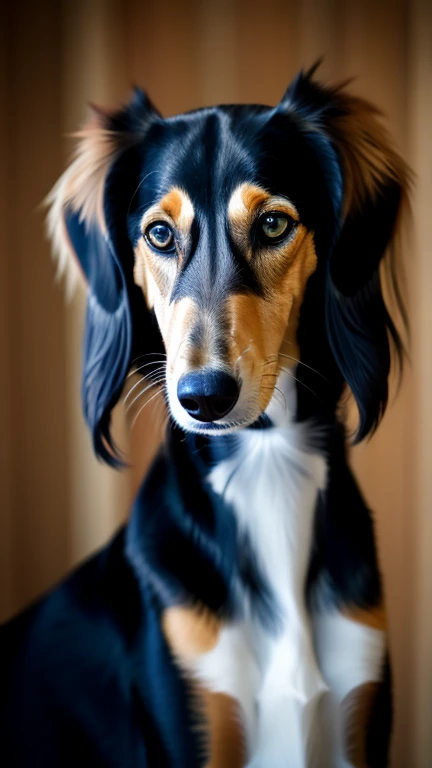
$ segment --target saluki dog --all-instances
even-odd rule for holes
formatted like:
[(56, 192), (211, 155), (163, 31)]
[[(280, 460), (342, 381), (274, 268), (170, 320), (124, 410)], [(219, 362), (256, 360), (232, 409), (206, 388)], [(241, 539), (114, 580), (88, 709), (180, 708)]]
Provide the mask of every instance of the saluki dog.
[(49, 228), (62, 270), (80, 269), (88, 286), (82, 392), (84, 412), (97, 456), (115, 467), (123, 463), (110, 432), (110, 415), (132, 370), (138, 375), (130, 401), (162, 396), (170, 416), (165, 438), (132, 506), (130, 520), (109, 545), (48, 595), (3, 628), (1, 657), (5, 676), (1, 742), (10, 766), (152, 768), (382, 768), (387, 764), (391, 703), (385, 616), (372, 519), (347, 462), (347, 433), (340, 404), (349, 390), (358, 406), (357, 442), (374, 433), (386, 409), (391, 358), (402, 362), (404, 345), (383, 299), (381, 261), (386, 253), (399, 316), (404, 314), (391, 253), (407, 193), (409, 172), (390, 141), (376, 109), (343, 86), (327, 87), (310, 71), (298, 74), (277, 106), (229, 105), (201, 109), (164, 119), (140, 89), (129, 103), (115, 112), (94, 109), (90, 122), (81, 130), (75, 158), (50, 195)]

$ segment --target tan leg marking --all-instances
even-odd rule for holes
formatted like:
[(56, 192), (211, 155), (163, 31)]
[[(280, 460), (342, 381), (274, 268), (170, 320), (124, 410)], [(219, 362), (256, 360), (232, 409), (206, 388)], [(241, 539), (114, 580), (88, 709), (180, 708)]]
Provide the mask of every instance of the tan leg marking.
[(242, 768), (246, 763), (246, 750), (239, 706), (235, 699), (224, 693), (215, 693), (204, 691), (202, 695), (209, 731), (209, 747), (210, 759), (205, 768)]
[[(238, 703), (227, 694), (209, 691), (192, 683), (200, 715), (204, 715), (205, 728), (210, 758), (205, 768), (242, 768), (245, 764), (245, 742)], [(190, 664), (200, 656), (212, 650), (217, 645), (222, 625), (221, 620), (204, 605), (197, 606), (176, 606), (166, 609), (162, 617), (162, 629), (172, 651), (186, 671), (190, 668)]]
[(373, 682), (368, 682), (356, 688), (349, 693), (341, 703), (345, 755), (354, 768), (368, 768), (366, 757), (366, 740), (371, 712), (376, 697), (381, 683)]
[(222, 625), (221, 620), (204, 605), (197, 606), (176, 606), (166, 609), (162, 617), (162, 628), (165, 636), (174, 654), (183, 662), (193, 661), (196, 657), (213, 649), (217, 643)]
[(346, 618), (377, 630), (386, 631), (387, 629), (387, 621), (385, 608), (383, 604), (368, 609), (364, 609), (354, 605), (347, 607), (343, 610), (343, 614)]

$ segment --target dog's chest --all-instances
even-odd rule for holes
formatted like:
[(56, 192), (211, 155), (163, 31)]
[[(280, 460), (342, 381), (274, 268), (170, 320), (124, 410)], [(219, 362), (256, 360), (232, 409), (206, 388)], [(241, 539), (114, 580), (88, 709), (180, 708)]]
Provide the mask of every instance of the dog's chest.
[(261, 575), (275, 602), (276, 609), (284, 621), (291, 621), (304, 603), (304, 578), (310, 555), (314, 517), (318, 494), (325, 484), (326, 468), (324, 457), (304, 449), (304, 427), (292, 425), (252, 431), (242, 434), (238, 449), (233, 457), (218, 464), (211, 473), (210, 481), (214, 490), (222, 495), (233, 511), (237, 519), (239, 547), (247, 540), (252, 564)]
[(240, 601), (240, 617), (223, 629), (217, 647), (200, 659), (196, 672), (210, 689), (227, 693), (239, 702), (247, 737), (250, 766), (279, 766), (281, 759), (290, 753), (294, 761), (288, 764), (300, 768), (302, 764), (306, 704), (316, 698), (326, 687), (316, 664), (309, 619), (305, 606), (305, 580), (310, 557), (314, 518), (318, 494), (325, 484), (326, 468), (324, 457), (304, 450), (304, 428), (291, 425), (260, 431), (250, 431), (242, 435), (236, 453), (213, 469), (210, 479), (213, 489), (223, 496), (237, 518), (239, 548), (247, 538), (249, 555), (253, 561), (274, 606), (276, 621), (266, 622), (254, 608), (257, 595), (250, 593), (240, 579), (235, 589)]

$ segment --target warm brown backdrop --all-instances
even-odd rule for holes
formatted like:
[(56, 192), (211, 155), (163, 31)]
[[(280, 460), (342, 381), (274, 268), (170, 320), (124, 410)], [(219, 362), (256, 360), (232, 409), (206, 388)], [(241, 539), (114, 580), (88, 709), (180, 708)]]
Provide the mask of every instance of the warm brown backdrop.
[[(356, 75), (355, 90), (376, 102), (386, 113), (398, 145), (417, 173), (413, 204), (413, 231), (405, 255), (412, 338), (411, 366), (399, 396), (374, 441), (355, 450), (353, 458), (367, 496), (374, 507), (390, 615), (391, 648), (395, 672), (396, 722), (392, 764), (394, 768), (428, 768), (432, 759), (432, 480), (432, 408), (431, 401), (432, 261), (429, 255), (429, 223), (432, 200), (432, 4), (426, 0), (271, 0), (201, 0), (150, 2), (131, 0), (18, 0), (0, 5), (0, 616), (6, 619), (105, 541), (126, 516), (132, 489), (145, 464), (146, 424), (134, 437), (134, 470), (120, 477), (94, 461), (80, 412), (79, 391), (83, 290), (66, 307), (61, 288), (56, 287), (38, 205), (64, 166), (71, 143), (62, 137), (84, 121), (86, 100), (110, 104), (126, 99), (131, 83), (144, 85), (165, 115), (213, 102), (249, 101), (275, 103), (296, 71), (325, 53), (322, 75), (333, 80)], [(121, 432), (121, 411), (116, 417)]]

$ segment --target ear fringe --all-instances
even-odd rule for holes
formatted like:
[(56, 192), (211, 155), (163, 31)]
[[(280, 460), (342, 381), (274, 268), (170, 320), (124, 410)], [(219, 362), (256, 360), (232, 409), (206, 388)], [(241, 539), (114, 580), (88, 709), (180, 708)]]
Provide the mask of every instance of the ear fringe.
[(391, 179), (405, 191), (410, 188), (411, 172), (396, 150), (389, 134), (381, 120), (382, 114), (376, 107), (363, 98), (351, 95), (346, 89), (351, 80), (346, 80), (332, 86), (325, 86), (312, 78), (321, 62), (320, 58), (306, 73), (300, 72), (288, 88), (280, 103), (280, 108), (300, 118), (304, 124), (304, 130), (321, 131), (329, 137), (341, 157), (344, 173), (344, 194), (345, 198), (344, 215), (354, 207), (360, 211), (365, 201), (376, 196), (385, 182)]
[(80, 140), (75, 152), (75, 159), (60, 178), (46, 198), (45, 203), (49, 208), (47, 219), (47, 230), (53, 245), (53, 252), (57, 262), (57, 278), (65, 277), (68, 298), (72, 295), (80, 275), (80, 271), (73, 248), (67, 235), (64, 219), (67, 207), (80, 214), (80, 220), (85, 221), (88, 227), (96, 223), (102, 233), (106, 237), (106, 227), (103, 210), (104, 185), (109, 170), (120, 148), (118, 135), (105, 128), (106, 117), (100, 114), (92, 119), (82, 130), (75, 134)]
[(132, 101), (123, 109), (112, 111), (91, 105), (92, 117), (82, 129), (73, 134), (79, 141), (74, 154), (74, 159), (47, 196), (44, 202), (48, 208), (47, 221), (47, 231), (53, 245), (53, 253), (58, 265), (57, 278), (65, 277), (67, 294), (71, 296), (77, 283), (80, 273), (75, 254), (64, 225), (65, 210), (69, 208), (80, 214), (80, 220), (85, 222), (88, 228), (96, 223), (104, 237), (107, 233), (103, 208), (105, 183), (109, 170), (119, 154), (137, 142), (144, 136), (149, 124), (150, 114), (158, 115), (150, 101), (142, 91), (135, 89)]
[(131, 358), (132, 330), (130, 295), (131, 276), (125, 274), (125, 263), (132, 269), (132, 261), (129, 257), (127, 237), (123, 239), (117, 230), (114, 211), (119, 202), (110, 187), (110, 180), (115, 171), (115, 164), (120, 155), (143, 138), (156, 113), (144, 93), (136, 91), (130, 103), (115, 112), (92, 108), (92, 119), (76, 135), (79, 140), (73, 161), (54, 187), (45, 201), (49, 208), (47, 224), (58, 266), (58, 274), (66, 276), (67, 294), (71, 295), (76, 284), (80, 265), (88, 284), (88, 292), (82, 385), (82, 396), (85, 419), (92, 433), (94, 448), (98, 457), (115, 467), (123, 466), (110, 432), (110, 414), (121, 393)]
[[(360, 224), (372, 203), (381, 208), (381, 200), (397, 193), (398, 202), (394, 220), (381, 253), (377, 253), (376, 269), (368, 281), (353, 295), (344, 297), (332, 286), (330, 292), (335, 300), (332, 307), (332, 299), (328, 303), (328, 318), (332, 349), (355, 398), (359, 414), (359, 423), (354, 443), (374, 434), (386, 411), (389, 393), (388, 382), (392, 361), (395, 365), (398, 387), (402, 379), (405, 346), (400, 333), (407, 335), (408, 321), (400, 279), (401, 263), (399, 242), (401, 226), (409, 207), (409, 191), (411, 184), (411, 172), (396, 150), (387, 131), (379, 120), (380, 113), (365, 100), (347, 95), (342, 89), (338, 95), (340, 106), (338, 113), (327, 123), (327, 130), (341, 157), (344, 171), (344, 196), (343, 221), (359, 219)], [(394, 312), (400, 317), (400, 332), (389, 312), (383, 297), (383, 280)], [(336, 329), (336, 315), (340, 315)]]
[(367, 436), (372, 436), (381, 422), (388, 403), (388, 378), (390, 370), (391, 358), (388, 335), (392, 338), (398, 359), (402, 360), (403, 350), (398, 333), (383, 300), (380, 274), (377, 270), (368, 283), (353, 296), (347, 297), (340, 293), (331, 281), (326, 304), (326, 318), (328, 335), (331, 348), (336, 361), (343, 373), (357, 404), (359, 415), (359, 425), (353, 441), (357, 444)]
[(397, 184), (405, 197), (410, 186), (411, 174), (408, 167), (396, 150), (388, 132), (380, 120), (381, 114), (376, 108), (364, 99), (347, 94), (344, 85), (333, 91), (334, 105), (326, 120), (325, 129), (341, 156), (344, 172), (344, 217), (355, 210), (361, 211), (367, 200), (374, 200), (390, 180)]

